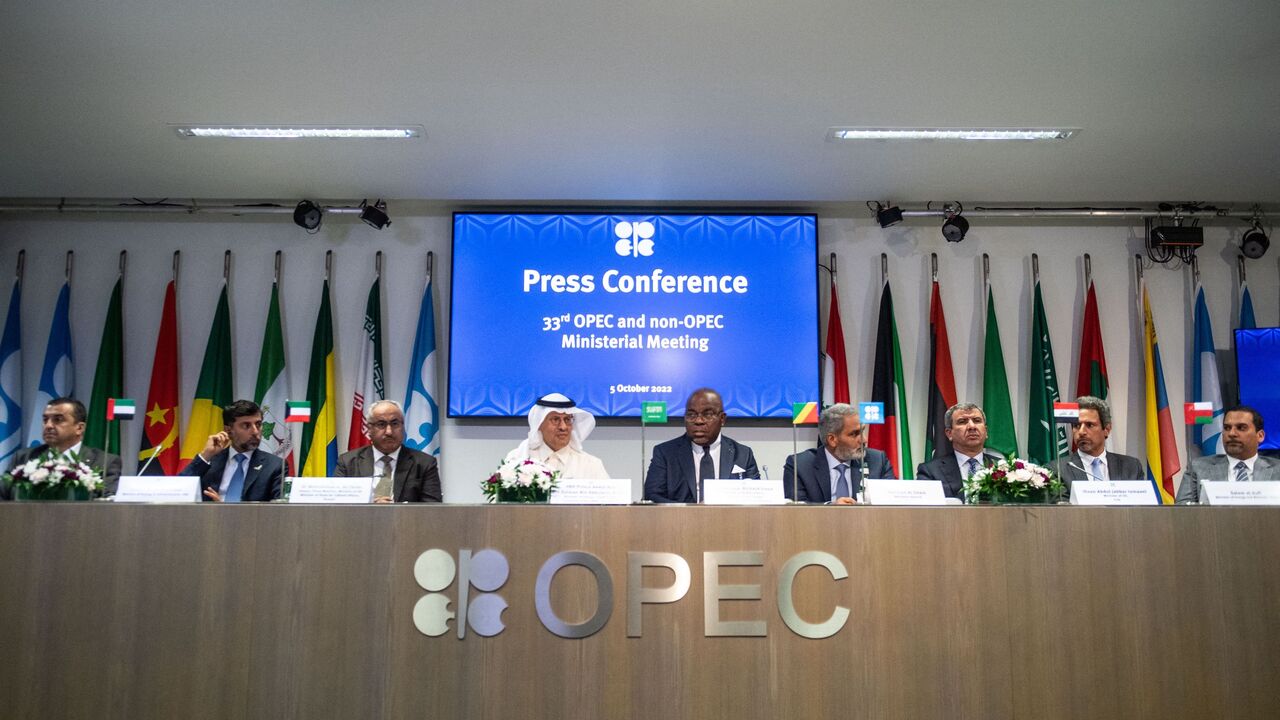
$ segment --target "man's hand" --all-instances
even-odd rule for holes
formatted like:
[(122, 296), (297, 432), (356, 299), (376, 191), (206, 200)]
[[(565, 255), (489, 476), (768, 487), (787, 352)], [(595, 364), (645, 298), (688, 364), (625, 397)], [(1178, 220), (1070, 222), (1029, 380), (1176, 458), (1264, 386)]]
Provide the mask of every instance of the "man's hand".
[(841, 505), (852, 505), (857, 504), (855, 500), (849, 497), (841, 497), (837, 498), (834, 504)]
[(376, 496), (373, 501), (376, 504), (390, 504), (394, 502), (393, 498), (389, 496)]
[(220, 452), (230, 446), (230, 438), (227, 432), (222, 431), (208, 437), (205, 448), (200, 453), (201, 458), (207, 463), (211, 463), (212, 458)]
[(204, 496), (209, 499), (216, 502), (222, 502), (222, 497), (215, 488), (209, 487), (211, 488), (206, 488), (203, 492)]

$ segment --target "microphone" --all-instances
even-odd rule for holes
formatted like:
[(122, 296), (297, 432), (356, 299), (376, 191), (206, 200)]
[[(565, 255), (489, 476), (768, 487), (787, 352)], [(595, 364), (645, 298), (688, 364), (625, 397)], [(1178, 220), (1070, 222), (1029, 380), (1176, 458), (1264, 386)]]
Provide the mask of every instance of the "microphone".
[(137, 472), (138, 476), (145, 475), (145, 471), (151, 463), (165, 447), (163, 442), (157, 446), (151, 455)]
[(1073, 468), (1079, 470), (1089, 476), (1092, 480), (1101, 482), (1105, 480), (1100, 477), (1073, 462), (1068, 461), (1068, 465)]
[(763, 464), (760, 468), (764, 480), (769, 480), (768, 473), (768, 466)]

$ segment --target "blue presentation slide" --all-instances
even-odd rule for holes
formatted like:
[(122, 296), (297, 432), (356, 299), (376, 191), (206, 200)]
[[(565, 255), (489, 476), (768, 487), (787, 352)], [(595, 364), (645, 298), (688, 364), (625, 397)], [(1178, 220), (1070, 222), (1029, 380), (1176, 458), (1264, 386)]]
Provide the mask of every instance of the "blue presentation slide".
[(734, 417), (791, 417), (792, 403), (819, 399), (819, 369), (816, 218), (812, 215), (456, 213), (454, 219), (448, 413), (451, 417), (524, 415), (540, 395), (560, 391), (597, 416), (638, 417), (642, 401), (665, 401), (672, 416), (683, 414), (685, 400), (693, 389), (709, 385), (721, 393), (727, 414)]
[(1241, 403), (1257, 410), (1264, 419), (1266, 436), (1259, 448), (1266, 450), (1280, 450), (1280, 413), (1280, 375), (1275, 371), (1280, 361), (1280, 328), (1235, 329), (1237, 372)]

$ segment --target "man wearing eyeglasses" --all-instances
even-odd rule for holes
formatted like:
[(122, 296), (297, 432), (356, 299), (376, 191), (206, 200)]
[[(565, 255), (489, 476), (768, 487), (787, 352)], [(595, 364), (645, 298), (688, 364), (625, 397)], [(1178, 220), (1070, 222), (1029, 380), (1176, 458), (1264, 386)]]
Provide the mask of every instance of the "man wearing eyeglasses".
[(657, 503), (695, 503), (705, 501), (704, 480), (720, 478), (760, 478), (752, 449), (720, 433), (726, 419), (720, 395), (714, 389), (702, 388), (693, 392), (687, 401), (684, 418), (686, 432), (682, 436), (655, 446), (644, 486), (644, 499)]
[(379, 400), (371, 405), (365, 419), (365, 431), (372, 444), (344, 454), (338, 460), (334, 475), (348, 477), (372, 477), (377, 479), (373, 494), (375, 503), (384, 504), (398, 502), (442, 502), (442, 489), (436, 460), (429, 455), (404, 446), (405, 430), (403, 411), (399, 403), (389, 400)]

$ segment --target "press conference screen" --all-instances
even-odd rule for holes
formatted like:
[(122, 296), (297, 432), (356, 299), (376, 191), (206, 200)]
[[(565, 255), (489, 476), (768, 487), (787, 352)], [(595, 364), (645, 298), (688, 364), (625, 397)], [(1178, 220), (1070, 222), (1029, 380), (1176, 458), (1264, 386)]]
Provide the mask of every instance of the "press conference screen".
[(451, 417), (523, 416), (539, 396), (560, 391), (597, 416), (637, 417), (644, 401), (665, 401), (672, 415), (682, 415), (687, 395), (703, 385), (719, 390), (729, 416), (752, 418), (791, 417), (792, 403), (819, 399), (819, 381), (816, 217), (812, 215), (456, 213), (454, 217), (448, 413)]
[(1266, 436), (1260, 447), (1267, 450), (1280, 450), (1280, 376), (1275, 370), (1280, 364), (1280, 328), (1235, 329), (1236, 358), (1241, 403), (1253, 407), (1262, 415), (1266, 424)]

